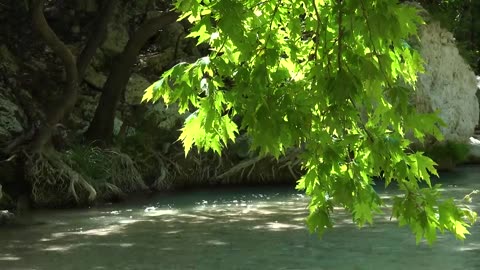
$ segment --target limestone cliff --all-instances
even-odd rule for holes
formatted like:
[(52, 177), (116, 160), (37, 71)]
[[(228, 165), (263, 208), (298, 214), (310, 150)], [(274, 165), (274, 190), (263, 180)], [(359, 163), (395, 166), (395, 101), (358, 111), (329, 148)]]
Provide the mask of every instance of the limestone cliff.
[(474, 134), (474, 130), (479, 120), (479, 103), (476, 96), (477, 88), (476, 76), (470, 67), (460, 55), (456, 45), (454, 37), (451, 33), (440, 27), (439, 23), (431, 22), (421, 27), (419, 35), (420, 37), (420, 43), (419, 50), (425, 62), (425, 73), (419, 75), (416, 94), (414, 98), (415, 105), (420, 112), (433, 112), (439, 109), (439, 115), (447, 125), (441, 128), (443, 134), (446, 140), (460, 142), (467, 142), (470, 137)]

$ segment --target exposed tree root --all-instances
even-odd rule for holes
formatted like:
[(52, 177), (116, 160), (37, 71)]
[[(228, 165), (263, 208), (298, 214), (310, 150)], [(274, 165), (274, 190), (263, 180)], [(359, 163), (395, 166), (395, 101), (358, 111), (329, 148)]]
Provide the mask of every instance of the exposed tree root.
[(31, 181), (32, 187), (32, 198), (34, 203), (38, 205), (49, 206), (61, 206), (71, 204), (76, 204), (92, 202), (97, 197), (97, 193), (93, 186), (89, 183), (77, 172), (62, 160), (59, 155), (54, 152), (49, 152), (27, 156), (27, 160), (25, 169), (27, 178)]
[(249, 157), (248, 153), (242, 156), (238, 155), (235, 149), (224, 151), (221, 156), (211, 153), (202, 153), (190, 152), (186, 158), (182, 147), (176, 144), (171, 144), (169, 151), (156, 150), (155, 144), (150, 147), (145, 147), (139, 151), (137, 146), (132, 153), (135, 163), (142, 173), (147, 179), (151, 179), (148, 183), (151, 189), (160, 190), (168, 190), (188, 187), (225, 184), (268, 184), (284, 182), (292, 183), (300, 177), (301, 173), (299, 156), (301, 149), (297, 150), (293, 149), (288, 152), (278, 160), (268, 156), (266, 157), (253, 156), (244, 160), (238, 160), (244, 157)]
[[(147, 159), (143, 160), (144, 164), (152, 165), (156, 166), (156, 177), (151, 187), (157, 190), (167, 190), (185, 187), (226, 184), (259, 184), (276, 183), (288, 181), (292, 183), (300, 177), (300, 162), (298, 158), (299, 151), (291, 151), (278, 160), (270, 157), (265, 157), (255, 156), (239, 162), (230, 158), (228, 152), (222, 153), (222, 157), (209, 153), (191, 153), (185, 158), (183, 153), (179, 150), (170, 156), (166, 157), (158, 152), (151, 151)], [(140, 160), (136, 160), (137, 164)]]
[(120, 189), (120, 188), (113, 184), (106, 182), (98, 186), (97, 189), (99, 190), (99, 194), (101, 194), (102, 199), (105, 200), (109, 201), (118, 199), (122, 199), (126, 198), (127, 194)]
[(148, 189), (144, 182), (134, 163), (128, 155), (114, 151), (109, 151), (98, 148), (82, 147), (63, 154), (51, 151), (38, 154), (27, 157), (26, 175), (32, 186), (32, 200), (37, 205), (51, 207), (88, 204), (97, 199), (106, 200), (124, 198), (126, 193)]
[(300, 177), (301, 173), (299, 170), (301, 163), (301, 159), (300, 161), (299, 156), (302, 151), (301, 149), (293, 149), (289, 151), (286, 155), (279, 159), (278, 164), (282, 164), (277, 168), (280, 170), (287, 168), (289, 173), (290, 173), (293, 178), (297, 179)]
[(234, 176), (238, 174), (239, 172), (241, 176), (242, 176), (246, 168), (251, 167), (247, 177), (251, 175), (251, 173), (256, 163), (260, 161), (263, 157), (258, 156), (247, 160), (245, 160), (241, 162), (235, 166), (224, 172), (216, 177), (216, 179), (223, 179), (225, 178)]
[(157, 190), (167, 190), (171, 189), (174, 185), (173, 180), (187, 176), (181, 167), (178, 162), (174, 161), (174, 157), (165, 155), (160, 152), (157, 152), (149, 148), (143, 148), (145, 152), (140, 155), (143, 158), (135, 158), (134, 161), (137, 168), (141, 168), (143, 173), (151, 173), (153, 172), (155, 176), (155, 180), (150, 184), (150, 188)]
[(148, 189), (143, 180), (134, 163), (128, 155), (118, 152), (111, 151), (109, 152), (112, 156), (112, 159), (110, 175), (111, 183), (118, 187), (125, 192), (132, 192), (141, 189), (145, 190)]
[(158, 162), (160, 166), (160, 174), (156, 179), (152, 185), (153, 188), (157, 190), (168, 190), (172, 187), (172, 183), (167, 180), (172, 178), (167, 178), (168, 174), (168, 170), (165, 164), (161, 158), (156, 155)]

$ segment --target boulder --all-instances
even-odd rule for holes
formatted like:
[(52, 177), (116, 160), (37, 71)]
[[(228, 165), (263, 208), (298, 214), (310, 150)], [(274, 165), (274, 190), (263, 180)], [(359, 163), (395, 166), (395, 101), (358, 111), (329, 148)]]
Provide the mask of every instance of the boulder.
[(19, 71), (18, 61), (17, 60), (14, 55), (10, 51), (7, 46), (1, 44), (0, 49), (0, 67), (1, 67), (9, 72), (13, 74)]
[[(145, 90), (151, 85), (151, 82), (142, 76), (137, 73), (133, 73), (130, 77), (128, 82), (126, 86), (125, 95), (125, 100), (127, 104), (131, 105), (135, 105), (140, 104)], [(103, 89), (105, 83), (108, 79), (106, 75), (90, 66), (86, 70), (84, 80), (90, 85), (95, 88), (99, 89)]]
[(101, 92), (91, 92), (83, 91), (78, 97), (78, 99), (72, 112), (68, 115), (67, 127), (73, 131), (75, 135), (83, 134), (87, 130), (91, 120), (94, 118), (95, 111), (99, 102)]
[(117, 117), (114, 118), (114, 123), (113, 134), (116, 136), (118, 136), (123, 125), (123, 121)]
[(476, 76), (477, 82), (477, 90), (476, 95), (480, 105), (480, 76)]
[(158, 74), (162, 74), (166, 69), (175, 59), (175, 49), (174, 47), (170, 47), (159, 53), (153, 55), (149, 55), (146, 59), (146, 63), (148, 67), (153, 73)]
[(147, 114), (151, 119), (153, 124), (158, 128), (171, 131), (179, 129), (179, 125), (184, 122), (187, 117), (190, 113), (179, 114), (177, 104), (173, 104), (166, 106), (163, 101), (159, 101), (154, 104), (149, 104), (147, 108)]
[(0, 211), (0, 226), (3, 225), (12, 224), (15, 218), (15, 215), (7, 210), (4, 210)]
[(113, 61), (111, 58), (107, 57), (103, 51), (104, 50), (97, 50), (97, 51), (93, 59), (91, 60), (90, 67), (92, 67), (96, 70), (98, 71), (99, 70), (109, 69), (110, 66)]
[(102, 48), (103, 52), (108, 56), (113, 56), (118, 54), (122, 52), (129, 39), (129, 32), (127, 27), (129, 26), (129, 17), (127, 12), (120, 2), (115, 8), (115, 12), (113, 18), (109, 23), (107, 27), (107, 34), (103, 43)]
[(103, 73), (99, 72), (94, 68), (92, 66), (88, 66), (86, 70), (85, 69), (84, 81), (93, 87), (97, 89), (102, 89), (104, 85), (107, 80), (107, 76)]
[(469, 140), (469, 155), (468, 160), (471, 162), (476, 163), (480, 163), (480, 140), (477, 139), (473, 137), (470, 137)]
[(125, 95), (125, 102), (129, 105), (136, 105), (140, 104), (143, 96), (144, 92), (151, 84), (147, 79), (140, 75), (136, 73), (133, 73), (130, 77), (128, 82), (126, 86)]
[(13, 95), (9, 95), (8, 90), (3, 88), (0, 85), (0, 145), (3, 145), (14, 138), (16, 136), (24, 132), (24, 129), (26, 116), (23, 110), (17, 104), (12, 96)]
[(447, 125), (441, 128), (444, 138), (449, 141), (462, 142), (468, 142), (469, 138), (474, 134), (474, 130), (479, 120), (479, 103), (476, 97), (477, 87), (477, 82), (476, 77), (471, 68), (460, 55), (455, 43), (453, 34), (442, 28), (438, 22), (431, 22), (420, 27), (419, 35), (420, 39), (418, 49), (425, 62), (425, 73), (419, 75), (416, 93), (414, 97), (414, 103), (419, 112), (429, 113), (439, 110), (439, 115)]
[[(129, 30), (132, 22), (140, 23), (143, 19), (143, 17), (148, 10), (153, 10), (158, 7), (161, 8), (163, 1), (147, 0), (137, 0), (135, 1), (126, 1), (128, 3), (121, 3), (125, 1), (119, 1), (115, 9), (114, 17), (108, 25), (106, 37), (102, 47), (103, 52), (109, 57), (116, 55), (122, 52), (129, 39)], [(154, 12), (149, 12), (150, 15), (154, 15)]]

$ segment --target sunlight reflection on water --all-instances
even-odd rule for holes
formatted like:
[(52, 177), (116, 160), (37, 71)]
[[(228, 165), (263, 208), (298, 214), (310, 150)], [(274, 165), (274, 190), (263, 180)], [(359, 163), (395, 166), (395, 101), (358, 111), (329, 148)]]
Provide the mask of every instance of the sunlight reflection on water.
[[(385, 208), (386, 214), (375, 217), (375, 225), (360, 229), (353, 224), (350, 216), (339, 210), (335, 216), (335, 229), (326, 233), (321, 240), (309, 234), (304, 222), (307, 212), (308, 198), (287, 188), (258, 187), (229, 189), (201, 190), (170, 196), (161, 195), (138, 203), (122, 204), (94, 209), (40, 212), (33, 215), (35, 219), (48, 221), (46, 225), (0, 230), (0, 269), (201, 269), (276, 269), (402, 270), (406, 269), (447, 270), (457, 269), (468, 270), (480, 270), (480, 228), (478, 224), (471, 228), (472, 235), (463, 243), (456, 241), (452, 235), (439, 235), (436, 246), (428, 247), (424, 242), (417, 246), (413, 235), (405, 228), (398, 228), (397, 224), (390, 220), (390, 213)], [(448, 175), (442, 179), (447, 195), (462, 199), (465, 194), (480, 188), (480, 168), (468, 168), (459, 172)], [(388, 203), (394, 192), (390, 189), (380, 195)], [(480, 196), (475, 196), (473, 208), (478, 209)]]

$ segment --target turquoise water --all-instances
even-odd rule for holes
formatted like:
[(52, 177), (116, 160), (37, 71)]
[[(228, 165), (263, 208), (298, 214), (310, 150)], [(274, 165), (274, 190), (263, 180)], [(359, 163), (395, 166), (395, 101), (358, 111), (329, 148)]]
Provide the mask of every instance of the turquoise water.
[[(155, 196), (145, 200), (81, 210), (43, 211), (34, 213), (31, 218), (47, 224), (12, 228), (0, 229), (0, 269), (187, 269), (286, 269), (391, 270), (395, 269), (480, 270), (480, 228), (478, 224), (471, 228), (472, 235), (463, 243), (455, 240), (452, 235), (440, 235), (436, 245), (430, 247), (424, 243), (416, 246), (414, 236), (405, 228), (398, 228), (397, 224), (390, 222), (388, 215), (377, 217), (375, 225), (359, 229), (351, 223), (349, 217), (340, 212), (336, 216), (337, 226), (320, 240), (305, 229), (305, 222), (307, 198), (287, 187), (256, 187), (201, 190)], [(446, 194), (460, 199), (474, 189), (480, 189), (480, 168), (470, 167), (442, 176)], [(472, 206), (478, 212), (480, 196), (476, 196)], [(381, 194), (387, 199), (393, 189)]]

